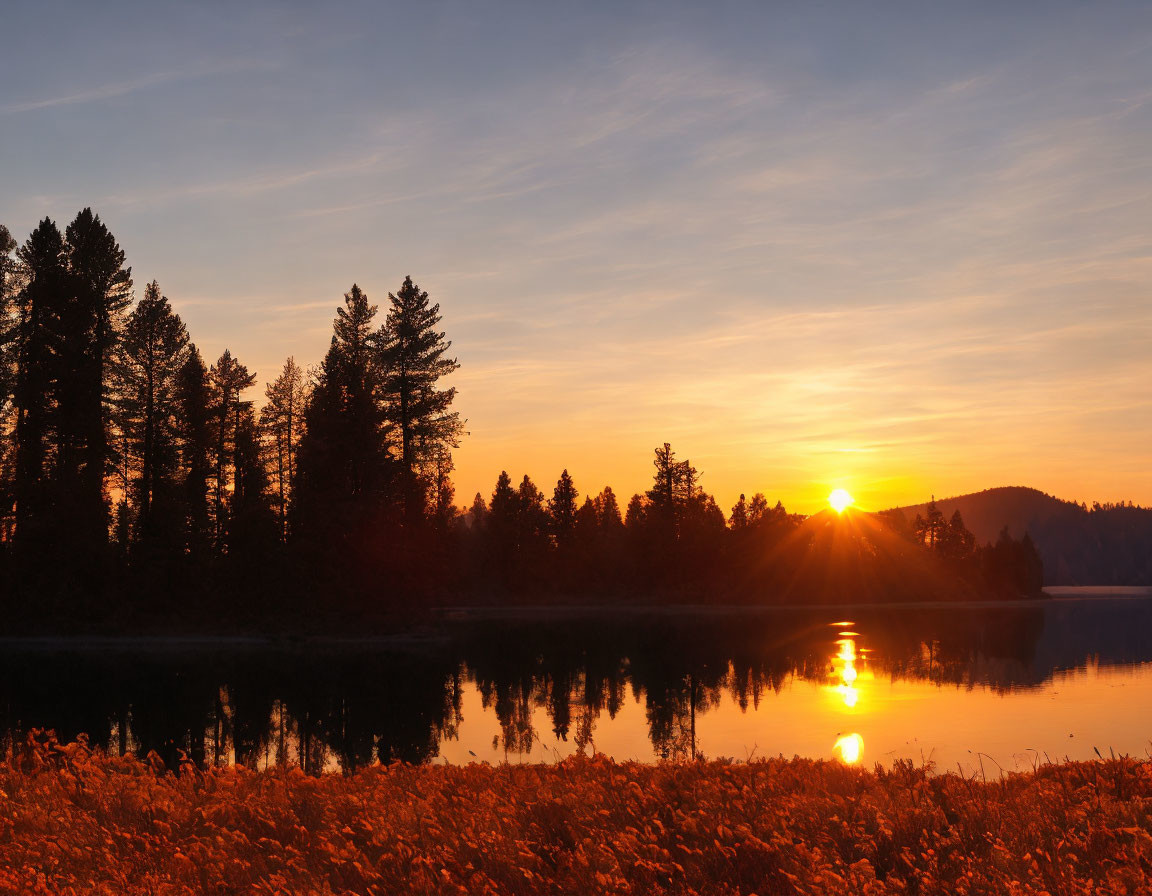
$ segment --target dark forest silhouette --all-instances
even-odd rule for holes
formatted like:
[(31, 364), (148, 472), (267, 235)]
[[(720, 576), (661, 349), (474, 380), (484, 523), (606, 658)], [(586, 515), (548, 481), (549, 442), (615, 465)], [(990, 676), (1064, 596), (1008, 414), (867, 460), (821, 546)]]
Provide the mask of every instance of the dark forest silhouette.
[[(960, 509), (967, 524), (980, 540), (994, 540), (1006, 524), (1013, 536), (1022, 537), (1025, 533), (1034, 541), (1043, 561), (1046, 585), (1152, 585), (1152, 508), (1136, 506), (1132, 502), (1078, 503), (1059, 499), (1032, 488), (1001, 487), (939, 501), (940, 509), (947, 514)], [(924, 512), (924, 507), (902, 508), (905, 517)]]
[(56, 629), (128, 626), (318, 628), (357, 625), (434, 603), (584, 601), (642, 595), (658, 601), (837, 602), (1024, 595), (1038, 592), (1042, 573), (1032, 541), (1003, 534), (995, 543), (979, 548), (958, 512), (948, 521), (934, 509), (911, 525), (895, 515), (819, 514), (806, 520), (757, 494), (724, 513), (701, 487), (701, 474), (666, 443), (655, 450), (652, 488), (622, 504), (610, 487), (582, 498), (566, 469), (548, 496), (531, 480), (501, 473), (490, 496), (477, 495), (465, 510), (456, 506), (451, 473), (464, 422), (452, 407), (456, 391), (442, 383), (456, 368), (437, 305), (409, 277), (389, 298), (384, 316), (355, 283), (336, 312), (330, 345), (319, 367), (307, 373), (290, 357), (270, 384), (259, 413), (250, 394), (257, 375), (228, 350), (209, 364), (155, 280), (134, 305), (126, 256), (101, 219), (86, 208), (63, 231), (46, 217), (20, 247), (0, 228), (0, 395), (4, 437), (0, 447), (0, 559), (9, 625)]

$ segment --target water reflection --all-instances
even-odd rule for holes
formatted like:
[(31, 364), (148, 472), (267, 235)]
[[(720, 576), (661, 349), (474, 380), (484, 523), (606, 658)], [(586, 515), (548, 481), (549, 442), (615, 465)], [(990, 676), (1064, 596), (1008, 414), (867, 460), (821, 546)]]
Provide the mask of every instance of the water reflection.
[[(1063, 601), (1023, 608), (862, 611), (852, 620), (832, 621), (817, 612), (746, 615), (584, 617), (532, 622), (512, 618), (445, 622), (427, 643), (386, 650), (349, 648), (122, 653), (15, 650), (0, 653), (0, 730), (9, 749), (29, 727), (54, 727), (65, 740), (83, 731), (114, 752), (155, 750), (170, 763), (183, 748), (199, 763), (263, 766), (287, 762), (315, 772), (389, 761), (552, 760), (576, 751), (601, 750), (624, 760), (773, 754), (827, 756), (829, 743), (844, 762), (861, 762), (867, 740), (870, 762), (923, 748), (939, 761), (990, 746), (1008, 753), (1042, 745), (1013, 738), (1062, 737), (1061, 748), (1091, 751), (1092, 737), (1106, 731), (1117, 749), (1142, 750), (1152, 737), (1143, 718), (1124, 711), (1152, 691), (1152, 655), (1152, 601)], [(1085, 739), (1067, 738), (1079, 726)]]
[(839, 694), (845, 706), (850, 709), (855, 708), (859, 700), (860, 691), (855, 685), (858, 679), (856, 642), (857, 632), (840, 632), (841, 637), (835, 642), (838, 649), (832, 660), (832, 676), (839, 681), (832, 686), (834, 691)]
[(846, 764), (855, 764), (859, 761), (863, 753), (863, 738), (857, 733), (851, 733), (840, 738), (836, 741), (833, 752)]

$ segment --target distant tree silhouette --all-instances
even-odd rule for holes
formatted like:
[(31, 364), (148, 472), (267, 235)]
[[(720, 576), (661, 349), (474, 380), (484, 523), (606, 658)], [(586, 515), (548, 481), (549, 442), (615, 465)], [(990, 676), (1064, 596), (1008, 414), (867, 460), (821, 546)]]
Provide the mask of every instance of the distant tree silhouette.
[(509, 585), (518, 549), (520, 498), (512, 485), (508, 471), (501, 471), (493, 490), (485, 517), (484, 533), (488, 547), (487, 553), (490, 560), (488, 570), (501, 585)]
[(960, 512), (957, 508), (944, 528), (936, 547), (943, 556), (953, 561), (966, 561), (971, 557), (975, 549), (975, 537), (966, 527)]
[(177, 474), (179, 458), (179, 375), (189, 357), (187, 329), (154, 280), (145, 288), (145, 294), (127, 319), (116, 355), (113, 392), (114, 418), (120, 434), (121, 465), (135, 473), (135, 479), (124, 483), (127, 498), (134, 507), (139, 541), (159, 540), (167, 552), (182, 550), (183, 542)]
[(14, 525), (14, 439), (10, 437), (14, 426), (13, 417), (15, 381), (17, 370), (17, 309), (16, 300), (19, 272), (17, 260), (13, 254), (17, 244), (6, 227), (0, 224), (0, 544), (11, 541)]
[(747, 521), (750, 526), (758, 526), (768, 521), (771, 511), (768, 505), (766, 497), (759, 492), (754, 495), (747, 512)]
[(110, 441), (111, 396), (110, 389), (113, 355), (122, 324), (122, 313), (131, 301), (131, 269), (125, 267), (125, 254), (100, 218), (88, 207), (80, 212), (66, 230), (64, 250), (68, 271), (67, 302), (57, 315), (61, 375), (57, 384), (57, 426), (58, 476), (62, 507), (59, 511), (61, 524), (73, 526), (72, 549), (88, 553), (80, 562), (94, 563), (107, 540), (109, 519), (105, 477), (114, 459)]
[(624, 523), (616, 496), (611, 486), (606, 486), (595, 499), (594, 504), (601, 529), (614, 537), (623, 530)]
[(243, 393), (254, 384), (256, 377), (226, 349), (209, 371), (208, 379), (211, 415), (215, 446), (213, 481), (214, 501), (214, 531), (217, 549), (221, 550), (226, 545), (228, 526), (229, 491), (235, 494), (237, 488), (236, 475), (240, 467), (242, 445), (240, 437), (241, 428), (251, 409), (251, 402), (242, 398)]
[(454, 502), (455, 489), (450, 476), (453, 466), (452, 454), (447, 446), (441, 445), (434, 450), (432, 456), (431, 489), (432, 495), (431, 517), (434, 529), (442, 535), (447, 532), (458, 515)]
[(937, 507), (933, 497), (926, 510), (926, 518), (918, 514), (913, 524), (913, 532), (918, 541), (933, 549), (946, 537), (947, 523), (942, 513)]
[(549, 518), (543, 494), (526, 473), (517, 489), (516, 516), (516, 537), (522, 576), (530, 581), (537, 576), (543, 568), (543, 562), (547, 551), (548, 539)]
[(406, 519), (412, 525), (425, 510), (430, 474), (439, 452), (458, 445), (463, 426), (458, 414), (450, 410), (456, 388), (437, 389), (439, 381), (460, 367), (456, 359), (446, 356), (451, 344), (437, 328), (441, 320), (438, 304), (429, 305), (429, 296), (406, 277), (399, 291), (388, 296), (390, 305), (380, 338), (383, 395), (385, 400), (385, 416), (399, 442), (402, 483), (402, 496)]
[(66, 300), (68, 289), (63, 236), (52, 221), (45, 217), (19, 250), (18, 256), (24, 272), (24, 284), (17, 298), (16, 343), (17, 369), (14, 392), (15, 415), (15, 461), (14, 484), (16, 540), (46, 551), (53, 522), (52, 489), (49, 480), (50, 447), (56, 409), (55, 397), (59, 367), (56, 347), (59, 342), (57, 319)]
[(298, 519), (305, 537), (337, 542), (345, 540), (338, 530), (350, 533), (359, 530), (387, 502), (388, 456), (381, 402), (381, 371), (373, 322), (378, 307), (369, 303), (367, 296), (355, 283), (344, 298), (344, 307), (337, 309), (331, 344), (313, 382), (305, 414), (305, 430), (298, 451)]
[(576, 522), (578, 493), (566, 468), (562, 473), (555, 487), (552, 498), (548, 503), (548, 510), (551, 518), (552, 530), (559, 543), (565, 543), (571, 539)]
[(304, 432), (304, 410), (309, 396), (303, 372), (292, 356), (286, 360), (279, 376), (266, 387), (266, 403), (261, 411), (261, 425), (269, 436), (273, 471), (282, 539), (287, 539), (289, 508), (295, 483), (296, 460), (299, 443)]
[(748, 526), (748, 513), (745, 495), (741, 493), (738, 501), (732, 508), (730, 519), (730, 525), (732, 529), (738, 531), (742, 530)]
[(1043, 569), (1040, 557), (1031, 538), (1027, 533), (1019, 540), (1013, 539), (1006, 525), (1002, 530), (996, 543), (985, 546), (978, 554), (985, 579), (989, 586), (1007, 596), (1031, 595), (1039, 594), (1043, 586)]
[(669, 443), (665, 442), (662, 447), (656, 449), (653, 464), (655, 468), (653, 487), (647, 493), (651, 514), (654, 518), (666, 523), (674, 535), (685, 512), (685, 510), (697, 495), (697, 470), (687, 461), (677, 461)]
[(179, 471), (186, 547), (190, 556), (199, 563), (205, 560), (214, 541), (213, 517), (209, 497), (209, 485), (213, 471), (212, 456), (214, 447), (212, 401), (209, 373), (196, 346), (189, 342), (185, 360), (177, 375), (175, 387), (176, 415), (176, 432), (179, 449)]
[(259, 433), (252, 408), (241, 405), (235, 433), (234, 472), (234, 489), (230, 501), (228, 542), (230, 554), (237, 556), (250, 568), (260, 569), (267, 557), (272, 545), (280, 539), (280, 528), (270, 500), (270, 482), (259, 441)]

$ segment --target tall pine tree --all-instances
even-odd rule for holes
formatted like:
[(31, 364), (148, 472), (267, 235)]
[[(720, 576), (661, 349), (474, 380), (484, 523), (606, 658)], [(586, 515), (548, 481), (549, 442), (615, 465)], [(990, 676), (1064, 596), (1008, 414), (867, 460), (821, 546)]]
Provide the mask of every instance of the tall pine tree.
[(177, 469), (178, 451), (179, 376), (188, 358), (188, 334), (183, 322), (160, 291), (159, 284), (153, 281), (127, 320), (117, 355), (115, 397), (117, 422), (123, 438), (124, 466), (136, 473), (127, 497), (133, 507), (139, 540), (154, 540), (164, 529), (166, 545), (173, 545), (179, 534)]
[(197, 347), (190, 343), (182, 366), (177, 376), (176, 391), (177, 414), (176, 418), (179, 449), (179, 474), (186, 546), (189, 554), (195, 561), (202, 561), (209, 552), (214, 534), (209, 497), (209, 485), (213, 472), (212, 455), (215, 442), (212, 429), (212, 401), (207, 368)]
[(418, 520), (425, 508), (431, 466), (440, 450), (457, 447), (463, 426), (458, 413), (449, 410), (455, 396), (455, 388), (439, 389), (439, 381), (460, 367), (456, 359), (447, 355), (451, 344), (437, 328), (441, 320), (438, 304), (429, 305), (429, 296), (406, 277), (400, 291), (389, 295), (390, 306), (381, 337), (381, 360), (386, 415), (400, 450), (403, 504), (406, 518), (411, 524)]
[(254, 384), (256, 377), (226, 349), (210, 370), (208, 380), (211, 398), (212, 423), (215, 440), (214, 475), (214, 530), (218, 549), (222, 549), (227, 539), (227, 515), (230, 493), (235, 491), (235, 474), (241, 444), (238, 438), (244, 415), (251, 407), (251, 402), (242, 399), (242, 394)]
[(58, 470), (62, 496), (68, 508), (61, 519), (74, 518), (73, 547), (97, 553), (107, 541), (109, 519), (105, 480), (113, 454), (110, 443), (112, 359), (122, 323), (122, 313), (131, 301), (131, 269), (124, 266), (125, 254), (100, 218), (89, 207), (80, 212), (66, 230), (64, 252), (68, 270), (68, 297), (58, 319), (61, 360), (64, 371), (58, 381)]
[(354, 283), (335, 319), (331, 344), (315, 378), (307, 403), (304, 434), (298, 450), (298, 520), (313, 531), (356, 528), (384, 501), (387, 472), (387, 455), (380, 401), (380, 372), (373, 323), (377, 308), (369, 303), (367, 295)]
[(289, 509), (295, 482), (297, 448), (304, 429), (304, 411), (307, 398), (307, 390), (303, 372), (292, 356), (286, 360), (280, 375), (266, 387), (266, 403), (261, 412), (261, 425), (268, 436), (271, 448), (271, 461), (282, 540), (287, 537)]
[(55, 388), (58, 377), (56, 320), (67, 295), (67, 276), (63, 237), (54, 222), (45, 217), (17, 253), (24, 272), (24, 284), (17, 298), (15, 344), (17, 368), (14, 386), (15, 436), (14, 487), (16, 538), (21, 545), (37, 544), (41, 550), (47, 546), (53, 521), (52, 491), (48, 478), (51, 460), (50, 447), (56, 414)]

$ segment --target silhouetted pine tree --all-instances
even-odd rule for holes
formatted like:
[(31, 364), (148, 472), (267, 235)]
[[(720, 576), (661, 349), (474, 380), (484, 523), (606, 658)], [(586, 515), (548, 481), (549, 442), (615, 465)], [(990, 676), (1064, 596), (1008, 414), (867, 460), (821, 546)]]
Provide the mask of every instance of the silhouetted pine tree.
[(508, 584), (518, 549), (519, 509), (520, 504), (518, 494), (512, 486), (508, 471), (501, 471), (493, 491), (488, 507), (485, 533), (492, 564), (492, 572), (501, 584)]
[(242, 393), (254, 384), (256, 377), (226, 349), (210, 370), (208, 378), (211, 416), (215, 445), (214, 470), (214, 532), (218, 551), (226, 544), (229, 483), (230, 477), (233, 493), (236, 487), (235, 474), (239, 461), (240, 443), (238, 437), (243, 416), (251, 407), (251, 402), (242, 400)]
[(400, 291), (389, 295), (390, 306), (381, 336), (381, 360), (386, 417), (400, 448), (402, 498), (408, 523), (414, 523), (424, 511), (428, 475), (437, 451), (458, 446), (462, 423), (457, 413), (450, 410), (456, 388), (438, 389), (439, 381), (460, 367), (455, 358), (446, 357), (451, 344), (437, 328), (441, 320), (438, 304), (429, 305), (429, 296), (406, 277)]
[(17, 327), (18, 319), (16, 299), (18, 288), (18, 262), (13, 254), (17, 245), (7, 228), (0, 224), (0, 544), (6, 547), (12, 537), (14, 526), (14, 421), (13, 416), (15, 383), (17, 367)]
[(697, 470), (687, 461), (677, 461), (669, 443), (664, 443), (662, 447), (655, 449), (653, 487), (648, 491), (649, 515), (654, 522), (661, 523), (673, 538), (678, 532), (680, 523), (690, 503), (697, 496)]
[(271, 461), (282, 540), (287, 538), (289, 509), (295, 482), (297, 448), (304, 429), (304, 414), (308, 393), (303, 372), (290, 356), (286, 361), (280, 375), (266, 387), (267, 402), (261, 411), (261, 425), (268, 435), (271, 449)]
[(67, 264), (67, 301), (57, 316), (60, 373), (57, 383), (57, 477), (60, 499), (60, 523), (70, 528), (70, 553), (88, 554), (77, 558), (82, 563), (95, 561), (108, 538), (109, 514), (105, 480), (114, 453), (110, 445), (111, 387), (113, 354), (122, 324), (122, 313), (131, 301), (131, 269), (124, 266), (125, 256), (112, 234), (89, 207), (80, 212), (66, 230), (64, 252)]
[(335, 320), (332, 341), (313, 383), (305, 413), (305, 430), (298, 449), (297, 519), (312, 539), (343, 541), (353, 534), (362, 539), (369, 518), (387, 510), (388, 459), (380, 401), (380, 371), (372, 323), (378, 308), (369, 304), (367, 296), (354, 284)]
[(249, 571), (258, 572), (265, 563), (272, 548), (279, 540), (279, 527), (270, 497), (270, 481), (259, 441), (259, 433), (251, 406), (246, 404), (240, 410), (235, 432), (234, 471), (234, 488), (230, 499), (228, 544), (232, 560), (246, 566)]
[(730, 526), (733, 531), (741, 531), (748, 526), (748, 513), (745, 495), (741, 492), (738, 502), (733, 506), (730, 518)]
[(24, 272), (24, 284), (17, 298), (16, 343), (17, 368), (14, 392), (15, 422), (15, 460), (14, 483), (16, 538), (18, 544), (37, 547), (38, 552), (46, 550), (54, 521), (49, 474), (51, 432), (56, 411), (55, 390), (58, 368), (55, 347), (58, 341), (55, 325), (57, 316), (66, 299), (67, 281), (63, 236), (52, 221), (45, 218), (19, 250), (18, 257)]
[(212, 452), (214, 444), (212, 424), (211, 393), (207, 371), (198, 348), (190, 343), (176, 381), (176, 430), (179, 447), (179, 472), (186, 544), (190, 557), (199, 562), (206, 558), (212, 545), (214, 532), (209, 497), (209, 484), (212, 474)]
[(913, 524), (913, 532), (917, 540), (931, 549), (935, 549), (938, 543), (944, 539), (947, 527), (947, 523), (942, 512), (938, 509), (933, 497), (927, 508), (925, 518), (918, 514)]
[(596, 498), (594, 502), (596, 509), (599, 524), (606, 533), (615, 536), (622, 532), (624, 523), (616, 496), (611, 486), (606, 486)]
[(975, 549), (975, 536), (966, 527), (959, 509), (956, 509), (951, 518), (944, 528), (936, 547), (942, 556), (956, 562), (962, 562), (968, 560), (972, 555)]
[(557, 482), (552, 499), (548, 503), (548, 509), (551, 520), (551, 529), (557, 540), (558, 544), (564, 544), (571, 538), (576, 520), (578, 493), (569, 472), (565, 468)]
[(157, 541), (159, 549), (174, 553), (182, 548), (179, 490), (177, 479), (178, 454), (179, 376), (188, 358), (188, 334), (185, 326), (153, 280), (127, 320), (117, 354), (114, 395), (116, 422), (123, 438), (124, 465), (136, 475), (128, 485), (129, 499), (134, 506), (138, 541)]

